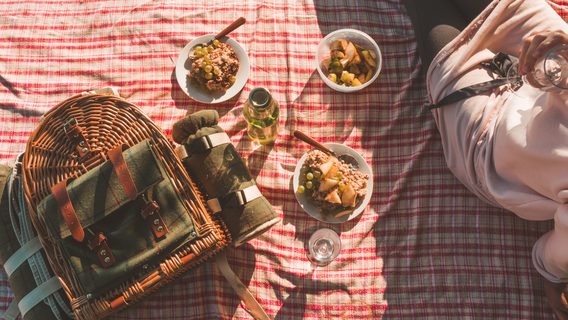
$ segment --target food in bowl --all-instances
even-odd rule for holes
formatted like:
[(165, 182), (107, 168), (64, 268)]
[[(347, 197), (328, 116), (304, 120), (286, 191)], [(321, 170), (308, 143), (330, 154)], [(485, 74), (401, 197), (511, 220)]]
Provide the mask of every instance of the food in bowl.
[(209, 91), (216, 92), (224, 92), (234, 84), (236, 80), (236, 75), (239, 69), (239, 61), (233, 48), (227, 44), (216, 39), (209, 43), (205, 43), (196, 46), (189, 52), (189, 60), (191, 64), (191, 69), (188, 73), (188, 78), (199, 86), (204, 88)]
[(356, 86), (361, 85), (372, 79), (377, 67), (377, 53), (370, 49), (364, 48), (346, 39), (337, 39), (330, 44), (330, 53), (329, 57), (325, 58), (322, 63), (322, 68), (328, 79), (337, 84), (348, 86)]
[(308, 154), (301, 168), (298, 189), (295, 191), (308, 197), (320, 208), (322, 213), (335, 215), (335, 218), (351, 213), (365, 196), (367, 192), (367, 187), (368, 175), (363, 173), (347, 163), (323, 152), (318, 150), (312, 150)]

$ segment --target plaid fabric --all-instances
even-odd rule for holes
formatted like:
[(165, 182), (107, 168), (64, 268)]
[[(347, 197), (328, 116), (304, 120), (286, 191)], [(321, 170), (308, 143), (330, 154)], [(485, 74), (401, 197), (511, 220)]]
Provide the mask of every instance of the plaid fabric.
[[(185, 1), (101, 0), (97, 1), (47, 0), (3, 0), (0, 4), (0, 161), (9, 164), (25, 147), (26, 140), (45, 112), (59, 102), (79, 92), (106, 86), (116, 86), (124, 97), (138, 105), (169, 134), (173, 123), (187, 113), (212, 107), (191, 101), (176, 84), (174, 66), (179, 52), (193, 37), (218, 31), (239, 16), (247, 17), (247, 23), (231, 35), (247, 49), (251, 63), (251, 77), (237, 100), (214, 106), (221, 115), (220, 123), (247, 162), (262, 191), (284, 220), (264, 235), (228, 253), (229, 263), (274, 319), (372, 318), (379, 319), (549, 319), (553, 318), (529, 255), (534, 241), (552, 226), (549, 222), (526, 222), (507, 212), (486, 205), (470, 193), (448, 172), (442, 153), (439, 135), (429, 112), (421, 107), (425, 101), (425, 80), (419, 76), (420, 63), (411, 24), (400, 1), (300, 0), (233, 1), (229, 0)], [(302, 212), (289, 185), (296, 162), (309, 147), (290, 135), (297, 128), (323, 142), (342, 142), (356, 149), (373, 166), (375, 187), (369, 208), (352, 222), (330, 226), (340, 232), (343, 248), (336, 261), (326, 267), (312, 270), (306, 256), (306, 242), (314, 228), (326, 226)], [(252, 319), (211, 261), (156, 293), (152, 297), (113, 317), (119, 319)], [(361, 92), (343, 95), (326, 87), (315, 70), (314, 54), (321, 37), (334, 30), (349, 27), (359, 29), (373, 37), (381, 47), (384, 63), (380, 79)], [(242, 107), (249, 91), (257, 85), (269, 88), (281, 105), (280, 135), (274, 147), (256, 147), (246, 137)], [(12, 297), (4, 273), (0, 277), (0, 309), (5, 309)], [(558, 1), (557, 10), (566, 17), (566, 2)]]

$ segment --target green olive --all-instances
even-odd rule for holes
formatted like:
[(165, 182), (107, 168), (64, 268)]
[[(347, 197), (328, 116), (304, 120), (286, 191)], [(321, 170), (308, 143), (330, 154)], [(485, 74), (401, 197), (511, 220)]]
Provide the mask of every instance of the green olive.
[(313, 184), (312, 181), (307, 181), (305, 184), (305, 188), (307, 189), (311, 189), (313, 188)]
[(299, 186), (298, 187), (297, 192), (301, 194), (305, 192), (305, 187), (301, 185)]
[(205, 79), (209, 80), (213, 78), (213, 74), (210, 72), (206, 73), (205, 74)]
[(309, 180), (313, 180), (314, 176), (312, 172), (308, 172), (306, 175), (306, 179)]
[(206, 73), (210, 73), (211, 72), (213, 68), (212, 66), (208, 64), (208, 66), (207, 64), (204, 68), (204, 70)]
[(334, 59), (330, 64), (330, 69), (333, 69), (341, 67), (341, 63), (336, 59)]

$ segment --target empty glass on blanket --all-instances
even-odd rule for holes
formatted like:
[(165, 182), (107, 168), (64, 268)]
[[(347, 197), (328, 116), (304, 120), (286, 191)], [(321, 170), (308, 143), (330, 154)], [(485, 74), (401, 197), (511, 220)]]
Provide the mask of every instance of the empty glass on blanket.
[(308, 257), (312, 263), (318, 266), (323, 266), (327, 265), (337, 257), (341, 248), (341, 241), (339, 235), (334, 230), (327, 228), (322, 228), (315, 231), (310, 237), (308, 243), (308, 249), (309, 253)]
[[(522, 77), (522, 80), (532, 86), (540, 89), (544, 91), (554, 91), (568, 89), (568, 45), (564, 44), (553, 47), (548, 53), (535, 62), (534, 70)], [(509, 78), (516, 77), (518, 66), (509, 69), (510, 74), (508, 76)]]

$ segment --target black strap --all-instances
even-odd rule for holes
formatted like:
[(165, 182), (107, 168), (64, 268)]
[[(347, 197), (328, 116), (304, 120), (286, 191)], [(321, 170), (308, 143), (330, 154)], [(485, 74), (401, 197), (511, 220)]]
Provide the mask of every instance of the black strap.
[(437, 103), (428, 105), (427, 106), (430, 110), (434, 109), (439, 108), (446, 105), (451, 104), (470, 97), (486, 93), (491, 91), (498, 87), (509, 84), (517, 83), (519, 81), (515, 78), (511, 79), (505, 78), (498, 78), (496, 79), (469, 86), (458, 90), (445, 97)]
[(516, 58), (503, 53), (497, 53), (492, 60), (481, 64), (481, 66), (490, 72), (498, 76), (498, 78), (466, 87), (453, 92), (439, 101), (438, 103), (426, 105), (429, 110), (439, 108), (446, 105), (451, 104), (470, 97), (490, 92), (499, 87), (510, 84), (513, 90), (518, 90), (522, 84), (522, 78), (518, 76), (507, 78), (510, 68), (514, 67)]

